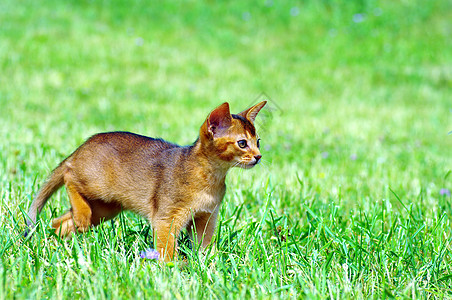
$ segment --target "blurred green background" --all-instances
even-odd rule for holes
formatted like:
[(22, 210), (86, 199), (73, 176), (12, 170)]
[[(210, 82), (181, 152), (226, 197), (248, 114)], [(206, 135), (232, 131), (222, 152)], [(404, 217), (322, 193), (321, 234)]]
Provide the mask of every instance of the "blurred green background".
[[(0, 5), (0, 156), (1, 221), (6, 227), (3, 239), (11, 238), (10, 232), (23, 225), (21, 209), (26, 210), (33, 196), (50, 171), (88, 137), (97, 132), (123, 130), (166, 139), (179, 144), (189, 144), (195, 140), (200, 126), (210, 111), (227, 100), (235, 114), (260, 100), (269, 100), (269, 105), (258, 121), (264, 164), (250, 171), (230, 171), (222, 218), (232, 217), (235, 207), (245, 203), (247, 217), (260, 219), (264, 214), (266, 187), (272, 185), (271, 204), (275, 214), (290, 218), (291, 226), (306, 226), (310, 221), (306, 206), (319, 216), (336, 222), (332, 207), (339, 209), (343, 229), (352, 226), (348, 219), (361, 213), (373, 215), (385, 225), (382, 207), (402, 216), (413, 214), (408, 208), (411, 204), (419, 214), (418, 220), (427, 227), (442, 219), (444, 228), (450, 228), (452, 178), (451, 173), (452, 119), (452, 1), (381, 1), (371, 0), (341, 1), (324, 0), (286, 1), (49, 1), (23, 1), (1, 0)], [(60, 193), (44, 211), (46, 223), (50, 222), (50, 214), (62, 212), (67, 205), (65, 193)], [(448, 249), (444, 259), (450, 264), (450, 231), (445, 229), (442, 240), (437, 242)], [(2, 255), (13, 255), (10, 248), (5, 248)], [(440, 277), (449, 274), (447, 270), (439, 268)], [(246, 227), (247, 218), (237, 222)]]
[[(407, 188), (411, 185), (443, 187), (442, 179), (450, 167), (451, 95), (452, 58), (451, 43), (451, 4), (447, 1), (418, 2), (414, 1), (306, 1), (204, 2), (200, 1), (149, 3), (144, 1), (1, 1), (0, 61), (2, 73), (0, 89), (2, 156), (2, 169), (12, 171), (21, 160), (28, 160), (23, 167), (30, 175), (43, 168), (50, 170), (59, 160), (50, 159), (42, 151), (56, 151), (62, 159), (90, 135), (100, 131), (125, 130), (164, 138), (183, 145), (193, 142), (199, 128), (209, 111), (224, 101), (230, 101), (232, 111), (238, 112), (259, 100), (270, 98), (268, 114), (260, 123), (266, 131), (261, 132), (265, 158), (272, 173), (294, 179), (296, 174), (326, 173), (321, 190), (328, 192), (336, 180), (356, 190), (356, 184), (367, 186), (370, 181), (375, 188), (389, 183)], [(34, 155), (41, 158), (35, 163), (28, 159)], [(394, 181), (397, 175), (405, 179)]]

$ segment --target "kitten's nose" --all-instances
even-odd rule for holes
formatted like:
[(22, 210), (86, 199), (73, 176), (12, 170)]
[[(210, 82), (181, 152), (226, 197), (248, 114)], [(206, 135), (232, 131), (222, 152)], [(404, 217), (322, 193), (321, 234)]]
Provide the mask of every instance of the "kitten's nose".
[(258, 163), (262, 156), (263, 155), (255, 155), (254, 157), (256, 161), (256, 163)]

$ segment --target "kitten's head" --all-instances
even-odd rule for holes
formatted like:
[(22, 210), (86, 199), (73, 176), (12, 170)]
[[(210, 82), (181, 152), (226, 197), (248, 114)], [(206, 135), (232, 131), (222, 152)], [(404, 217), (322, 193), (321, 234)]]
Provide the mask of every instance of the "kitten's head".
[(229, 167), (239, 166), (246, 169), (251, 168), (260, 162), (261, 156), (259, 148), (259, 138), (256, 133), (254, 125), (254, 121), (258, 113), (265, 105), (266, 100), (238, 114), (231, 114), (229, 110), (229, 103), (224, 103), (211, 112), (201, 128), (200, 135), (201, 141), (211, 153), (220, 159), (223, 163)]

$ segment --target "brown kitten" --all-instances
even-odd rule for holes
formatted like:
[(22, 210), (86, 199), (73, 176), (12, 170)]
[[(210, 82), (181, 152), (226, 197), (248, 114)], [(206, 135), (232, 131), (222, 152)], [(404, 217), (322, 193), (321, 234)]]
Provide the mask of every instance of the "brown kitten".
[(182, 229), (188, 227), (190, 232), (194, 231), (204, 247), (210, 243), (213, 234), (220, 205), (225, 194), (225, 178), (228, 170), (232, 167), (253, 168), (260, 160), (259, 142), (253, 124), (256, 116), (266, 103), (264, 101), (236, 115), (230, 113), (228, 103), (224, 103), (210, 113), (200, 129), (199, 137), (193, 145), (183, 147), (161, 140), (126, 132), (101, 133), (91, 137), (55, 169), (32, 203), (29, 212), (29, 226), (35, 224), (37, 216), (50, 196), (62, 186), (66, 186), (72, 209), (53, 221), (52, 226), (57, 234), (67, 236), (74, 232), (83, 232), (103, 221), (113, 218), (123, 210), (130, 210), (143, 216), (151, 222), (156, 236), (156, 248), (164, 261), (172, 260), (176, 250), (176, 239)]

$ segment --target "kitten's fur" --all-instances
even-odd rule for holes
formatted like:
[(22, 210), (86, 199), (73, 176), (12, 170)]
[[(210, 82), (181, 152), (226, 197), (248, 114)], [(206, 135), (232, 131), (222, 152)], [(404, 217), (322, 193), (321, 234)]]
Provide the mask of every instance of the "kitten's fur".
[(235, 166), (250, 168), (257, 164), (261, 158), (258, 141), (253, 123), (257, 114), (267, 102), (264, 101), (236, 115), (231, 115), (228, 103), (224, 103), (210, 113), (200, 129), (199, 137), (193, 145), (183, 147), (160, 140), (125, 132), (100, 133), (90, 138), (55, 169), (32, 203), (29, 212), (29, 226), (35, 224), (37, 216), (50, 196), (62, 186), (66, 186), (72, 209), (53, 221), (52, 225), (58, 235), (65, 236), (77, 231), (83, 232), (105, 220), (111, 219), (123, 210), (131, 210), (147, 218), (153, 224), (157, 250), (164, 261), (172, 260), (175, 254), (176, 239), (182, 228), (189, 227), (189, 232), (195, 231), (198, 239), (205, 248), (210, 242), (213, 234), (220, 205), (225, 194), (225, 179), (228, 169)]

